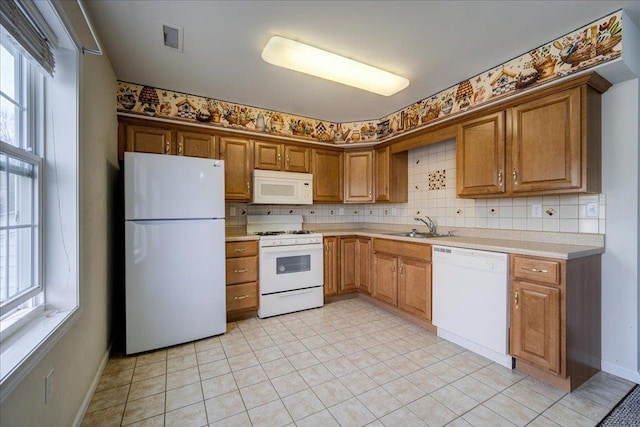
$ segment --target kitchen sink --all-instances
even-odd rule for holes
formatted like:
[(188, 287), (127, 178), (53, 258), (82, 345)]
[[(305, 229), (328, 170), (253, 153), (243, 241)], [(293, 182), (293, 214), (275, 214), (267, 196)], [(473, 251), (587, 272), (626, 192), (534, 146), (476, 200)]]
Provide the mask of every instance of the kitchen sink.
[(450, 237), (451, 237), (451, 234), (430, 233), (411, 231), (410, 232), (388, 233), (387, 235), (397, 236), (401, 237), (424, 238)]

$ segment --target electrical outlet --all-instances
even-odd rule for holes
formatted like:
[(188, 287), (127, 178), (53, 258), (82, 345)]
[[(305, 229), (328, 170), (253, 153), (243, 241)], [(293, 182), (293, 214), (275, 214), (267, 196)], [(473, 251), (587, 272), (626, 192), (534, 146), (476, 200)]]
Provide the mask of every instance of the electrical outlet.
[(53, 369), (46, 375), (45, 380), (45, 405), (48, 405), (51, 401), (53, 397), (54, 383), (54, 379), (55, 373)]
[(542, 216), (542, 205), (538, 204), (535, 204), (531, 206), (531, 217), (534, 218), (541, 218)]
[(232, 217), (237, 215), (237, 208), (235, 206), (231, 206), (229, 209), (229, 215), (232, 216)]
[(598, 213), (599, 215), (598, 208), (598, 204), (596, 203), (587, 203), (586, 206), (585, 212), (585, 216), (589, 218), (598, 218)]

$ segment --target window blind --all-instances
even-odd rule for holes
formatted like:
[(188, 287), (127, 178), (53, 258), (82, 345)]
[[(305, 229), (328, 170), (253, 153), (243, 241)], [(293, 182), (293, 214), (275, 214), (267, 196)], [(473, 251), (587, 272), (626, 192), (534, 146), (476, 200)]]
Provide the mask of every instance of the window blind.
[(0, 23), (6, 32), (15, 42), (24, 53), (43, 68), (48, 74), (53, 75), (55, 64), (55, 58), (52, 49), (52, 45), (45, 35), (52, 32), (48, 29), (41, 28), (42, 25), (46, 25), (40, 16), (33, 16), (38, 13), (36, 7), (27, 7), (18, 0), (0, 0)]

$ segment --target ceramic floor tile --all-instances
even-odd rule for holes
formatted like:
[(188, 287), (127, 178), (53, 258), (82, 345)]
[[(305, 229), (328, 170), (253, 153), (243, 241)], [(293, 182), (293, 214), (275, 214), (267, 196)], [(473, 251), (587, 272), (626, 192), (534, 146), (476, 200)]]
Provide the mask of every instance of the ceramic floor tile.
[(227, 357), (237, 356), (249, 353), (252, 353), (252, 350), (248, 343), (244, 342), (239, 342), (241, 343), (233, 344), (223, 345), (224, 350)]
[(307, 349), (312, 350), (316, 348), (322, 347), (326, 346), (330, 344), (324, 339), (318, 335), (313, 336), (301, 339), (300, 341)]
[(443, 362), (462, 372), (467, 375), (480, 369), (484, 366), (461, 354), (456, 354), (456, 355), (446, 359)]
[(406, 354), (403, 356), (421, 368), (424, 368), (429, 366), (440, 361), (441, 360), (433, 355), (422, 349), (417, 349)]
[(551, 386), (541, 381), (531, 377), (526, 377), (517, 383), (534, 391), (555, 401), (561, 399), (566, 393), (566, 392)]
[(609, 412), (612, 408), (604, 406), (591, 400), (573, 393), (567, 395), (560, 400), (559, 403), (597, 422), (601, 421)]
[(393, 370), (388, 367), (389, 366), (382, 362), (366, 368), (363, 368), (363, 372), (367, 374), (371, 378), (378, 384), (381, 385), (385, 384), (394, 380), (400, 378), (400, 374)]
[(434, 398), (444, 405), (449, 409), (459, 416), (463, 414), (479, 404), (476, 401), (461, 391), (451, 385), (447, 385), (431, 393), (430, 396)]
[(239, 371), (233, 372), (233, 376), (237, 384), (238, 388), (242, 388), (261, 382), (268, 380), (268, 378), (262, 367), (258, 365), (244, 369)]
[(296, 370), (300, 370), (311, 366), (319, 364), (320, 362), (312, 353), (308, 351), (303, 352), (288, 356), (287, 357), (290, 362), (295, 368)]
[(195, 354), (196, 351), (194, 343), (188, 343), (168, 348), (167, 351), (167, 359), (178, 357)]
[(203, 395), (201, 383), (195, 383), (175, 389), (167, 391), (166, 396), (166, 411), (170, 411), (184, 407), (198, 402), (203, 401)]
[(455, 419), (457, 415), (435, 399), (430, 396), (425, 396), (407, 405), (407, 407), (423, 421), (428, 423), (429, 426), (443, 426)]
[(408, 409), (405, 407), (403, 407), (389, 414), (388, 414), (381, 418), (381, 422), (387, 427), (395, 427), (399, 426), (406, 427), (424, 427), (428, 426), (420, 418)]
[(137, 356), (136, 367), (155, 363), (159, 362), (166, 361), (167, 357), (167, 350), (158, 350), (153, 352), (144, 354)]
[(212, 348), (202, 351), (196, 353), (197, 361), (198, 364), (203, 364), (226, 359), (226, 355), (222, 347), (221, 346)]
[(245, 407), (239, 391), (234, 391), (229, 393), (205, 400), (205, 406), (207, 414), (208, 422), (211, 423), (227, 418), (245, 411)]
[(541, 415), (540, 415), (532, 421), (526, 426), (528, 427), (560, 427), (560, 425), (556, 423)]
[(275, 400), (279, 399), (278, 393), (269, 381), (265, 381), (245, 388), (239, 389), (246, 408), (249, 410)]
[(325, 409), (324, 405), (322, 403), (310, 389), (304, 390), (288, 396), (282, 399), (285, 406), (292, 417), (296, 421), (302, 419)]
[[(130, 388), (129, 393), (127, 400), (129, 401), (138, 399), (163, 392), (166, 390), (166, 375), (161, 375), (163, 376), (154, 377), (144, 380), (137, 382), (132, 383)], [(199, 383), (199, 376), (198, 381)]]
[(536, 417), (538, 413), (508, 397), (501, 393), (500, 393), (483, 403), (483, 405), (507, 419), (514, 424), (519, 426), (523, 426), (527, 424)]
[(474, 426), (510, 427), (515, 425), (483, 405), (479, 405), (462, 416), (463, 419)]
[(120, 405), (126, 403), (130, 387), (131, 385), (127, 384), (122, 386), (112, 388), (105, 390), (95, 392), (93, 396), (87, 411), (89, 413), (111, 407)]
[(222, 360), (201, 365), (198, 366), (199, 371), (201, 380), (204, 380), (231, 372), (231, 369), (227, 360)]
[(247, 353), (235, 356), (228, 357), (229, 366), (233, 372), (245, 369), (254, 366), (259, 365), (259, 362), (253, 353)]
[(464, 373), (454, 368), (450, 365), (444, 362), (440, 361), (429, 366), (424, 369), (437, 376), (441, 379), (447, 383), (451, 383), (465, 376)]
[(375, 388), (379, 385), (374, 381), (362, 371), (358, 370), (350, 374), (340, 377), (339, 380), (352, 394), (357, 395), (365, 392)]
[(384, 363), (399, 374), (399, 375), (404, 376), (421, 369), (421, 367), (407, 358), (406, 356), (402, 355), (395, 358), (388, 360), (382, 363)]
[(497, 391), (502, 391), (509, 387), (518, 381), (518, 380), (508, 378), (500, 375), (491, 370), (487, 367), (485, 367), (469, 375), (478, 380)]
[(431, 393), (436, 390), (446, 385), (447, 383), (441, 379), (429, 372), (424, 369), (420, 370), (412, 373), (405, 376), (405, 378), (418, 387), (426, 393)]
[(227, 418), (209, 424), (210, 427), (252, 427), (248, 412), (244, 411), (242, 412)]
[(375, 415), (370, 412), (357, 398), (352, 398), (329, 408), (329, 412), (338, 422), (342, 426), (362, 426), (368, 424), (376, 419)]
[(195, 342), (195, 348), (196, 352), (202, 352), (210, 350), (216, 348), (223, 348), (219, 337), (212, 337), (201, 340)]
[(447, 424), (447, 427), (473, 427), (472, 424), (471, 424), (462, 418), (460, 417), (452, 421), (451, 423)]
[(330, 407), (346, 400), (353, 396), (351, 392), (338, 380), (334, 379), (314, 387), (312, 389), (325, 406)]
[(234, 375), (230, 373), (208, 379), (201, 382), (202, 387), (203, 391), (203, 396), (205, 400), (224, 394), (234, 391), (238, 389), (237, 385), (233, 376)]
[(278, 395), (282, 398), (309, 388), (308, 384), (304, 380), (302, 376), (298, 372), (294, 372), (282, 376), (271, 379), (271, 383), (276, 390)]
[(140, 366), (136, 366), (133, 372), (133, 376), (131, 381), (135, 382), (162, 375), (166, 375), (166, 371), (167, 365), (166, 361), (161, 361)]
[(335, 378), (335, 376), (322, 364), (312, 366), (299, 371), (298, 372), (309, 386), (312, 387)]
[(372, 413), (378, 418), (380, 418), (398, 409), (404, 405), (385, 389), (380, 386), (357, 396), (357, 399)]
[(122, 425), (126, 425), (162, 414), (164, 413), (165, 405), (165, 393), (160, 393), (155, 395), (132, 401), (127, 402), (123, 417)]
[(341, 377), (360, 370), (352, 362), (345, 358), (338, 358), (325, 362), (324, 365), (333, 375), (337, 377)]
[(116, 370), (102, 376), (96, 388), (96, 391), (101, 391), (120, 386), (124, 385), (128, 385), (131, 381), (134, 373), (134, 369), (130, 368), (131, 369)]
[(159, 415), (144, 419), (140, 421), (132, 423), (127, 425), (127, 427), (164, 427), (164, 421), (165, 417), (164, 413)]
[(559, 403), (557, 403), (545, 411), (542, 415), (555, 423), (565, 426), (585, 427), (595, 425), (594, 421), (587, 417)]
[(294, 367), (287, 358), (283, 358), (262, 364), (263, 369), (269, 378), (274, 378), (296, 371)]
[(119, 427), (121, 424), (125, 406), (125, 403), (119, 405), (113, 406), (103, 409), (93, 411), (86, 414), (81, 424), (81, 427), (92, 427), (96, 426), (105, 427)]
[(293, 421), (281, 400), (276, 400), (274, 401), (253, 409), (249, 409), (249, 416), (254, 427), (266, 426), (271, 427), (276, 427), (288, 425)]
[(279, 344), (278, 346), (280, 349), (287, 357), (304, 352), (308, 350), (303, 344), (296, 340), (295, 341), (287, 342), (283, 344)]
[(198, 427), (207, 426), (207, 417), (204, 402), (200, 402), (177, 409), (173, 411), (168, 411), (165, 416), (165, 427)]
[(320, 362), (325, 362), (334, 359), (338, 358), (343, 357), (342, 354), (331, 345), (327, 345), (312, 349), (311, 352)]
[(169, 390), (180, 387), (197, 382), (200, 382), (200, 375), (198, 367), (192, 367), (187, 369), (179, 371), (174, 372), (167, 374), (166, 381), (166, 386), (167, 390)]
[(380, 361), (385, 361), (396, 357), (400, 355), (399, 353), (394, 350), (390, 347), (384, 344), (382, 344), (368, 349), (366, 350), (370, 353)]
[(555, 401), (523, 385), (519, 382), (508, 388), (501, 393), (506, 396), (526, 406), (536, 412), (541, 413), (555, 403)]
[(102, 374), (103, 376), (109, 374), (135, 368), (137, 358), (135, 357), (118, 357), (109, 359), (104, 369)]
[(261, 349), (254, 352), (256, 357), (260, 363), (265, 363), (285, 357), (284, 353), (276, 346), (274, 346)]
[(406, 405), (426, 395), (426, 393), (405, 378), (400, 378), (384, 385), (382, 387), (386, 390), (402, 403)]

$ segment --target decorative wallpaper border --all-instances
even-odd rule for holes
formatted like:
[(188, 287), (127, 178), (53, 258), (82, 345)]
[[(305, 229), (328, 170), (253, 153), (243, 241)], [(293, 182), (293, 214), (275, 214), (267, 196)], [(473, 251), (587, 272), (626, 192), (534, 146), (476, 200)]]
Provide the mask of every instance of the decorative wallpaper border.
[(250, 132), (312, 140), (336, 144), (352, 144), (379, 141), (413, 130), (480, 107), (487, 103), (529, 90), (535, 87), (619, 58), (622, 54), (622, 11), (619, 10), (548, 43), (380, 119), (362, 122), (334, 123), (193, 95), (121, 81), (117, 82), (117, 108), (119, 112), (161, 117), (172, 120), (203, 124), (214, 127), (238, 129)]

